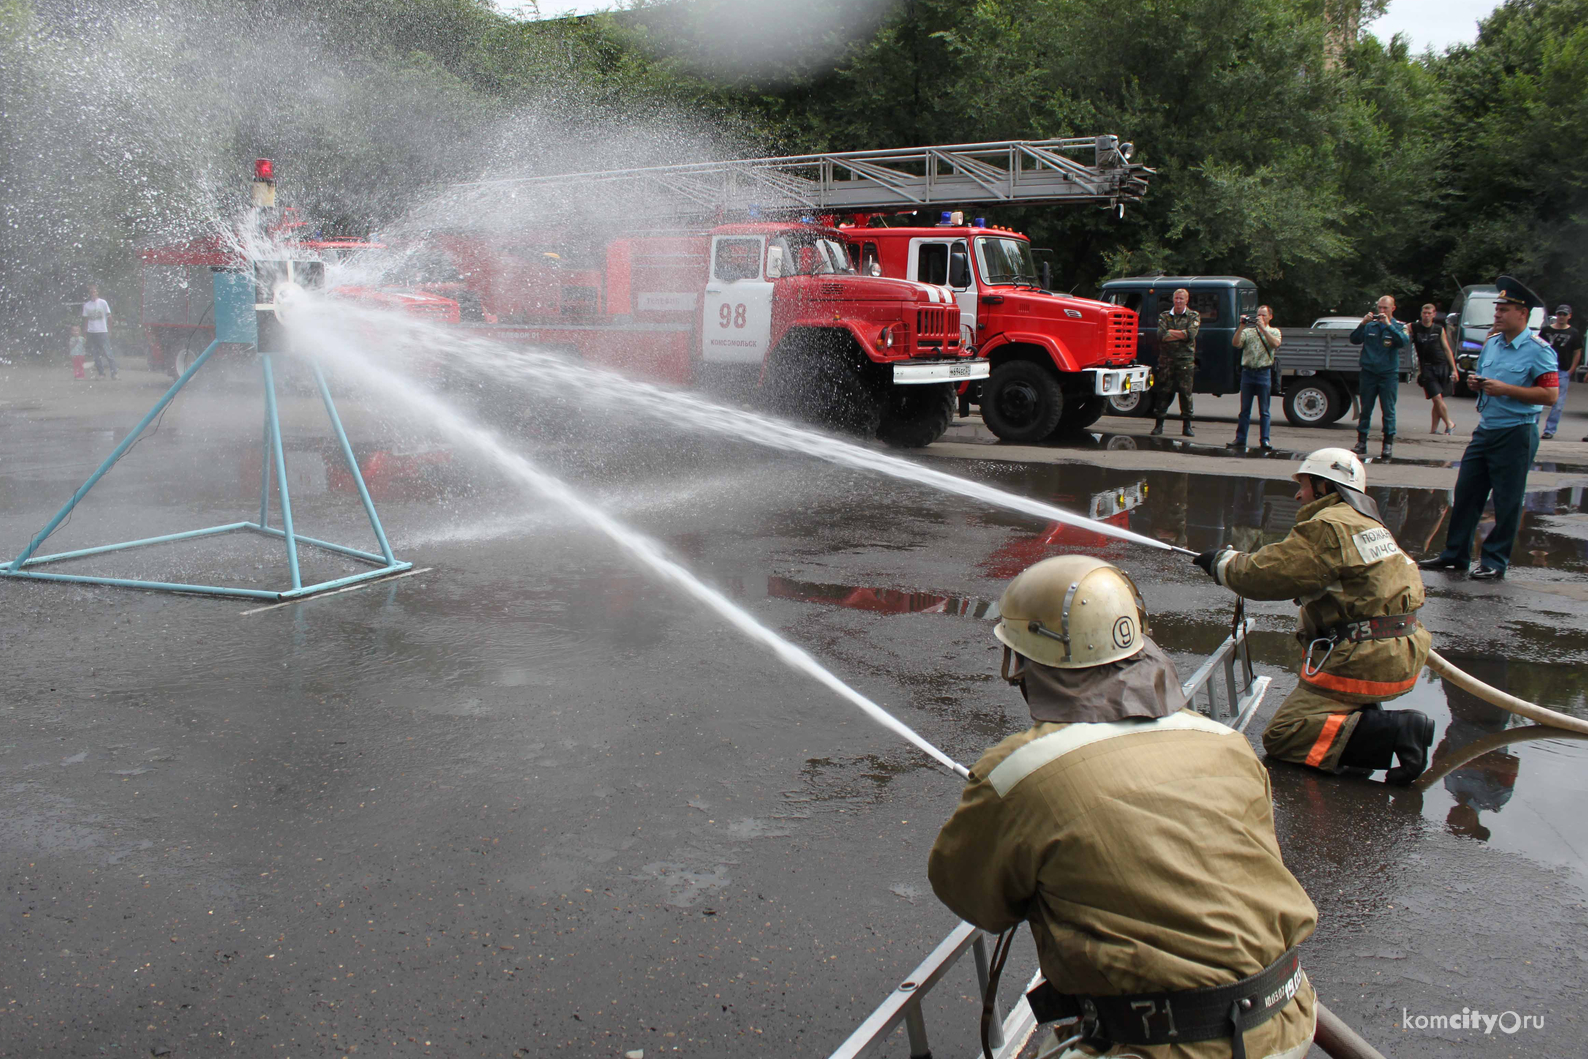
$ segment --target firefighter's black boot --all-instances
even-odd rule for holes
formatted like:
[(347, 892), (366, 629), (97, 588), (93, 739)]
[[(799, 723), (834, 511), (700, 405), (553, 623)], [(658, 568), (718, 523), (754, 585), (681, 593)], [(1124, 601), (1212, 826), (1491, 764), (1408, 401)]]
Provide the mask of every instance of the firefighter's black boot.
[(1356, 724), (1339, 760), (1339, 766), (1343, 769), (1377, 770), (1390, 768), (1394, 764), (1395, 744), (1400, 729), (1394, 715), (1381, 710), (1377, 704), (1367, 704), (1358, 711)]
[(1389, 770), (1385, 778), (1386, 783), (1398, 785), (1408, 785), (1423, 773), (1427, 765), (1428, 753), (1435, 731), (1434, 721), (1422, 712), (1414, 710), (1392, 711), (1389, 715), (1397, 718), (1399, 731), (1395, 743), (1395, 751), (1398, 762), (1397, 766)]
[(1340, 758), (1341, 768), (1388, 769), (1384, 782), (1399, 785), (1408, 784), (1424, 771), (1434, 732), (1434, 722), (1422, 712), (1413, 710), (1384, 711), (1371, 704), (1359, 711), (1357, 724)]
[(1188, 413), (1186, 417), (1183, 421), (1182, 432), (1183, 436), (1190, 437), (1194, 436), (1194, 432), (1191, 419)]
[(1393, 451), (1394, 435), (1385, 434), (1383, 438), (1381, 456), (1381, 460), (1390, 460), (1393, 456)]
[(1164, 434), (1164, 425), (1165, 421), (1162, 417), (1155, 420), (1155, 426), (1150, 432), (1150, 436), (1158, 436)]
[(1357, 438), (1357, 442), (1352, 451), (1359, 457), (1364, 458), (1367, 456), (1368, 435), (1364, 433), (1358, 433)]

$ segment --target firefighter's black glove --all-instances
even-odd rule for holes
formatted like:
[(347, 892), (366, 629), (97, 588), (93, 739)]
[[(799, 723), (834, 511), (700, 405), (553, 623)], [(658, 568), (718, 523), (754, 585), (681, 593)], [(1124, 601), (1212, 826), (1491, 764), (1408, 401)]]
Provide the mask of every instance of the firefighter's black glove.
[(1220, 553), (1219, 551), (1206, 551), (1197, 555), (1192, 561), (1211, 577), (1214, 576), (1213, 571), (1213, 565)]

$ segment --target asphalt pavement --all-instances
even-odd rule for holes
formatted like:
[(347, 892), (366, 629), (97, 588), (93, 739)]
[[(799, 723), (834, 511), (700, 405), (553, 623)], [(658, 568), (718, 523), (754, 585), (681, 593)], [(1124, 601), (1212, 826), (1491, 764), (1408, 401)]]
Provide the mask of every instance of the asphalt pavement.
[[(926, 851), (958, 795), (956, 781), (822, 687), (791, 672), (571, 521), (417, 424), (350, 395), (340, 406), (394, 549), (425, 574), (265, 611), (236, 600), (0, 579), (5, 681), (0, 697), (0, 821), (8, 920), (0, 985), (0, 1056), (253, 1056), (826, 1055), (955, 924), (925, 880)], [(986, 616), (1008, 578), (1036, 559), (1081, 549), (1121, 563), (1145, 589), (1156, 636), (1186, 672), (1227, 634), (1232, 600), (1183, 559), (786, 454), (625, 424), (574, 445), (525, 406), (503, 428), (619, 518), (662, 540), (682, 562), (962, 762), (1026, 722), (1018, 694), (996, 678), (998, 654)], [(1427, 676), (1401, 704), (1435, 716), (1440, 763), (1483, 740), (1488, 752), (1415, 791), (1270, 765), (1281, 845), (1322, 916), (1303, 958), (1323, 1000), (1389, 1056), (1578, 1056), (1588, 923), (1588, 744), (1537, 732)], [(1151, 422), (1104, 419), (1093, 441), (1021, 451), (980, 440), (969, 420), (917, 458), (1195, 549), (1279, 539), (1295, 515), (1284, 462), (1108, 441), (1144, 435)], [(1430, 575), (1426, 620), (1442, 653), (1494, 685), (1583, 717), (1588, 526), (1574, 444), (1556, 441), (1535, 481), (1513, 576), (1495, 585)], [(258, 514), (260, 406), (241, 383), (185, 393), (48, 542), (56, 551), (222, 523)], [(134, 424), (165, 384), (133, 363), (114, 387), (24, 366), (0, 370), (0, 547), (16, 552)], [(373, 539), (310, 393), (283, 404), (298, 531), (363, 548)], [(76, 571), (268, 587), (282, 584), (286, 561), (274, 542), (231, 535), (75, 561)], [(1387, 482), (1378, 499), (1403, 546), (1420, 554), (1447, 517), (1450, 467), (1408, 463), (1418, 480)], [(1254, 603), (1256, 667), (1275, 681), (1252, 737), (1293, 684), (1292, 606)], [(964, 964), (928, 1004), (936, 1054), (974, 1053), (974, 978)], [(1543, 1027), (1439, 1030), (1418, 1018), (1468, 1010), (1540, 1017)], [(1411, 445), (1407, 458), (1459, 459), (1459, 438)], [(1301, 451), (1321, 432), (1284, 429), (1275, 443)], [(1229, 440), (1199, 423), (1197, 443)]]

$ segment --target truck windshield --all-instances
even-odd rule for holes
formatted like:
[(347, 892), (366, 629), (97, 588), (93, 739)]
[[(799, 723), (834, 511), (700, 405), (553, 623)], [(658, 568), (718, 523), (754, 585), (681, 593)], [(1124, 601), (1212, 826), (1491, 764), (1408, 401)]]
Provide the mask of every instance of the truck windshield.
[(1463, 307), (1461, 322), (1464, 327), (1486, 327), (1492, 323), (1494, 318), (1494, 310), (1497, 299), (1496, 295), (1473, 294), (1468, 297)]
[(781, 275), (802, 275), (854, 274), (847, 250), (841, 242), (825, 237), (795, 233), (785, 233), (777, 237), (770, 245), (769, 250), (776, 249), (781, 251)]
[(1038, 281), (1038, 275), (1029, 244), (1023, 240), (993, 237), (978, 237), (975, 241), (982, 274), (986, 283), (991, 285), (1027, 283), (1035, 285)]

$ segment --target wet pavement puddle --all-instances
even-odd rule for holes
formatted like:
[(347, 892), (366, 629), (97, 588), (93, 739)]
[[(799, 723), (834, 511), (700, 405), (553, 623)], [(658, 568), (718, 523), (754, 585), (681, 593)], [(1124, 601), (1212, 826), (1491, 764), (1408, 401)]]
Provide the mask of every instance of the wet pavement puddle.
[[(1233, 459), (1297, 462), (1311, 450), (1276, 448), (1266, 453), (1253, 446), (1244, 450), (1233, 449), (1222, 443), (1195, 441), (1183, 437), (1114, 433), (1087, 433), (1044, 442), (1039, 447), (1080, 452), (1116, 451), (1164, 452)], [(1386, 461), (1375, 453), (1379, 443), (1375, 440), (1370, 454), (1363, 462), (1369, 465), (1386, 462), (1419, 467), (1457, 469), (1461, 460), (1443, 460), (1404, 456), (1395, 456)], [(1537, 460), (1532, 465), (1531, 470), (1561, 473), (1588, 474), (1588, 461)], [(963, 443), (993, 446), (1003, 444), (995, 438), (958, 439)]]
[[(822, 1043), (834, 1044), (951, 925), (925, 883), (925, 853), (958, 788), (822, 689), (805, 684), (609, 552), (444, 448), (379, 444), (358, 449), (394, 543), (434, 571), (400, 583), (241, 619), (207, 601), (0, 583), (18, 669), (5, 706), (16, 722), (0, 753), (7, 789), (0, 838), (66, 892), (91, 877), (105, 889), (76, 925), (27, 919), (49, 952), (80, 951), (150, 900), (173, 926), (131, 941), (143, 951), (171, 945), (173, 977), (191, 952), (225, 952), (266, 967), (243, 923), (252, 915), (277, 946), (271, 989), (296, 984), (276, 963), (341, 961), (362, 978), (315, 985), (325, 1002), (371, 1004), (355, 987), (393, 960), (411, 961), (403, 1004), (449, 993), (454, 957), (514, 990), (510, 996), (560, 1019), (625, 966), (625, 998), (682, 1035), (706, 980), (715, 1004), (757, 1005), (756, 1022), (791, 1040), (819, 1006)], [(562, 466), (712, 582), (965, 762), (1024, 722), (1017, 696), (999, 682), (990, 626), (1004, 582), (1035, 560), (1079, 550), (1122, 563), (1145, 589), (1157, 636), (1185, 671), (1226, 635), (1232, 601), (1183, 558), (792, 458), (764, 459), (728, 445), (673, 453), (663, 446), (566, 457)], [(1501, 892), (1516, 879), (1588, 890), (1587, 744), (1547, 735), (1523, 741), (1513, 720), (1427, 677), (1393, 707), (1425, 709), (1438, 723), (1436, 769), (1471, 747), (1485, 751), (1416, 792), (1271, 768), (1285, 853), (1326, 914), (1320, 977), (1357, 983), (1379, 962), (1438, 981), (1428, 966), (1371, 954), (1411, 951), (1405, 940), (1377, 940), (1379, 905), (1418, 908), (1417, 937), (1437, 932), (1447, 897), (1415, 889), (1424, 865), (1457, 855), (1470, 892)], [(1479, 588), (1430, 578), (1429, 622), (1448, 657), (1491, 683), (1554, 708), (1588, 716), (1581, 635), (1588, 602), (1531, 591), (1529, 577), (1575, 583), (1588, 565), (1588, 512), (1580, 489), (1530, 493), (1511, 582)], [(1297, 509), (1287, 482), (1083, 466), (944, 462), (947, 468), (1185, 548), (1255, 547), (1288, 533)], [(251, 439), (207, 449), (177, 433), (145, 441), (134, 455), (155, 457), (67, 529), (85, 535), (198, 518), (256, 498), (260, 469)], [(49, 450), (85, 436), (49, 425), (0, 479), (0, 529), (8, 542), (34, 531), (70, 481)], [(321, 438), (304, 436), (288, 455), (307, 518), (344, 528), (361, 516)], [(1442, 537), (1448, 491), (1385, 488), (1373, 492), (1402, 546), (1419, 555)], [(1264, 716), (1287, 691), (1297, 656), (1287, 603), (1255, 607), (1257, 663), (1277, 680)], [(569, 1037), (631, 1031), (587, 1004)], [(264, 989), (227, 1002), (238, 1017), (281, 1016)], [(1541, 961), (1552, 940), (1511, 922), (1525, 957)], [(974, 1017), (944, 1044), (973, 1046)]]

